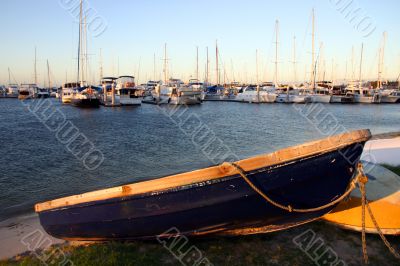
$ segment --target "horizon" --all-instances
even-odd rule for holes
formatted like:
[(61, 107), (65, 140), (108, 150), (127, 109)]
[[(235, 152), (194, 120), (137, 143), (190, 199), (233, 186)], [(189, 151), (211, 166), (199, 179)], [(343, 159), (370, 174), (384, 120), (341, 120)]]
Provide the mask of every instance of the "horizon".
[[(311, 11), (315, 8), (315, 57), (318, 61), (317, 79), (325, 74), (325, 80), (358, 79), (361, 47), (364, 43), (362, 71), (362, 80), (376, 80), (378, 76), (378, 58), (383, 32), (387, 32), (382, 80), (397, 80), (400, 72), (400, 35), (396, 29), (399, 24), (396, 20), (396, 0), (385, 0), (385, 4), (374, 2), (370, 3), (347, 0), (306, 1), (298, 2), (286, 0), (278, 4), (271, 1), (219, 1), (215, 3), (209, 0), (200, 2), (175, 0), (171, 1), (136, 2), (120, 1), (111, 5), (106, 1), (85, 1), (85, 9), (88, 15), (88, 44), (89, 80), (96, 85), (100, 76), (100, 49), (102, 50), (103, 76), (133, 75), (139, 84), (152, 79), (162, 80), (162, 63), (164, 43), (168, 46), (168, 75), (186, 81), (196, 76), (196, 47), (199, 47), (199, 79), (204, 80), (206, 64), (206, 46), (209, 50), (210, 71), (209, 80), (215, 83), (215, 43), (218, 39), (221, 77), (226, 76), (227, 82), (236, 81), (253, 84), (256, 80), (256, 49), (258, 53), (259, 81), (274, 81), (275, 41), (275, 21), (279, 19), (278, 50), (278, 82), (307, 82), (311, 74)], [(78, 35), (77, 0), (65, 0), (33, 2), (4, 0), (0, 4), (3, 13), (2, 42), (0, 69), (0, 84), (8, 84), (8, 67), (12, 72), (11, 83), (32, 83), (34, 79), (34, 68), (35, 46), (37, 50), (38, 85), (47, 84), (47, 59), (50, 63), (52, 83), (58, 86), (65, 82), (76, 82)], [(296, 70), (293, 66), (293, 39), (296, 35)], [(156, 75), (154, 75), (154, 55), (156, 64)]]

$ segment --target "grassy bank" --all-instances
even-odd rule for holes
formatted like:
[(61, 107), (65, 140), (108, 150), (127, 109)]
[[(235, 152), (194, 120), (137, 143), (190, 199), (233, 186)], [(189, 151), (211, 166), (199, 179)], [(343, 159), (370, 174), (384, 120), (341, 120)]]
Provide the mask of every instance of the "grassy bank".
[[(348, 265), (362, 265), (362, 259), (360, 234), (339, 229), (323, 222), (316, 222), (284, 231), (258, 235), (233, 237), (195, 238), (190, 238), (188, 243), (182, 250), (186, 250), (191, 246), (196, 246), (201, 252), (203, 258), (207, 258), (213, 265), (317, 265), (300, 247), (309, 243), (309, 238), (300, 236), (305, 233), (315, 232), (314, 240), (320, 239), (318, 243), (323, 243), (322, 249), (316, 250), (315, 246), (310, 248), (309, 253), (312, 257), (313, 252), (320, 254), (328, 248), (332, 249), (338, 257)], [(134, 242), (119, 242), (99, 243), (83, 246), (75, 246), (65, 245), (52, 247), (49, 251), (40, 254), (47, 265), (59, 264), (64, 258), (53, 254), (61, 254), (77, 265), (193, 265), (193, 262), (187, 261), (182, 263), (176, 258), (161, 244), (156, 241), (136, 241)], [(371, 265), (398, 265), (399, 262), (395, 260), (378, 237), (370, 234), (367, 238)], [(33, 254), (25, 254), (5, 261), (1, 261), (0, 265), (45, 265)], [(400, 245), (400, 239), (391, 236), (390, 241), (395, 244), (398, 249)]]

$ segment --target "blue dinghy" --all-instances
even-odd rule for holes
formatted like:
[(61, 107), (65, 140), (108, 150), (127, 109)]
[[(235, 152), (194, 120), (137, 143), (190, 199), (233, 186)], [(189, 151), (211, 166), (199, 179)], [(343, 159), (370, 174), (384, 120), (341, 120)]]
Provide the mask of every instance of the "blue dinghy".
[[(332, 210), (337, 204), (332, 204), (348, 191), (356, 172), (357, 165), (365, 143), (371, 136), (369, 130), (360, 130), (351, 132), (253, 157), (233, 163), (226, 163), (208, 168), (161, 178), (82, 194), (53, 200), (35, 205), (35, 210), (39, 214), (41, 225), (51, 236), (69, 240), (102, 240), (155, 238), (159, 236), (169, 236), (164, 232), (173, 232), (186, 235), (201, 235), (213, 233), (249, 233), (249, 227), (254, 229), (250, 232), (256, 233), (258, 228), (262, 228), (261, 232), (280, 230), (315, 220)], [(305, 212), (287, 211), (268, 202), (262, 195), (268, 195), (272, 200), (292, 209), (311, 209), (326, 205), (327, 207), (313, 211)], [(179, 230), (169, 230), (175, 227)]]

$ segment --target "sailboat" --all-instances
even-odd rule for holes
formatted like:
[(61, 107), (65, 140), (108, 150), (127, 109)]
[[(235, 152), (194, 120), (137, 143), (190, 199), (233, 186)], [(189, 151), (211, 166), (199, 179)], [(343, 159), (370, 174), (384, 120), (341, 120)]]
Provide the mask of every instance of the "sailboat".
[(8, 81), (9, 80), (7, 88), (5, 88), (5, 92), (7, 97), (10, 98), (17, 98), (19, 93), (19, 85), (14, 83), (11, 83), (11, 71), (9, 67), (8, 69), (8, 73), (9, 77)]
[(37, 77), (37, 51), (35, 46), (35, 51), (34, 70), (34, 83), (29, 83), (21, 84), (19, 90), (18, 99), (23, 100), (27, 99), (36, 98), (38, 94), (39, 88), (37, 84), (38, 84)]
[(316, 78), (317, 60), (315, 60), (315, 12), (313, 8), (312, 11), (312, 48), (311, 73), (311, 77), (310, 82), (311, 86), (309, 95), (311, 102), (316, 103), (330, 103), (331, 99), (331, 95), (330, 94), (329, 89), (319, 87), (316, 83)]
[(168, 72), (167, 65), (167, 46), (165, 43), (164, 50), (164, 81), (162, 85), (157, 84), (153, 97), (160, 103), (165, 103), (175, 105), (188, 105), (201, 104), (202, 100), (202, 90), (192, 86), (189, 86), (180, 79), (173, 78), (167, 79)]
[(83, 0), (80, 0), (80, 10), (79, 33), (78, 58), (78, 83), (80, 81), (80, 87), (74, 90), (72, 94), (71, 100), (71, 104), (77, 107), (98, 108), (100, 104), (99, 93), (99, 88), (87, 84), (83, 77), (88, 77), (87, 72), (87, 68), (88, 64), (87, 59), (87, 28), (86, 17), (83, 23)]
[(251, 103), (272, 103), (276, 101), (277, 95), (266, 90), (263, 90), (263, 87), (260, 87), (260, 84), (258, 76), (258, 50), (256, 50), (256, 76), (257, 84), (255, 85), (249, 85), (242, 89), (242, 92), (238, 93), (236, 96), (235, 100), (237, 101)]

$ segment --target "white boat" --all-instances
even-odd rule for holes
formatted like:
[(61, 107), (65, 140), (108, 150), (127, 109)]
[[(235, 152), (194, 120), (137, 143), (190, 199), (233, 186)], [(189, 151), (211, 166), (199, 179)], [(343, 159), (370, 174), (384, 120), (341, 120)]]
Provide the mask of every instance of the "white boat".
[(120, 96), (117, 92), (117, 84), (116, 80), (119, 78), (111, 77), (103, 77), (101, 81), (102, 91), (102, 103), (105, 105), (111, 105), (114, 97), (114, 105), (120, 105)]
[(263, 89), (256, 85), (250, 85), (246, 87), (241, 92), (237, 94), (235, 100), (237, 101), (251, 103), (274, 103), (277, 97), (277, 94), (268, 92), (269, 91), (261, 90)]
[(71, 103), (72, 97), (75, 91), (80, 87), (79, 83), (75, 82), (71, 83), (67, 83), (63, 84), (61, 89), (60, 96), (62, 103), (66, 104)]
[(99, 96), (98, 92), (95, 87), (90, 86), (86, 86), (78, 89), (74, 91), (72, 95), (71, 102), (71, 104), (77, 107), (92, 108), (98, 108), (100, 104)]
[(221, 101), (224, 95), (224, 90), (225, 90), (222, 86), (216, 85), (212, 85), (214, 86), (208, 86), (202, 93), (202, 99), (205, 101)]
[(330, 103), (331, 101), (331, 96), (330, 92), (328, 88), (321, 87), (317, 87), (309, 94), (311, 102), (316, 103)]
[(381, 95), (379, 92), (372, 89), (366, 88), (355, 88), (351, 86), (350, 85), (347, 89), (348, 93), (350, 93), (354, 94), (354, 102), (357, 103), (380, 103), (381, 101)]
[(301, 90), (297, 89), (294, 89), (290, 90), (290, 88), (287, 88), (286, 91), (283, 91), (283, 89), (280, 89), (281, 91), (278, 95), (276, 99), (276, 102), (279, 103), (310, 103), (311, 101), (311, 97), (305, 93), (299, 91)]
[(385, 90), (381, 92), (381, 103), (400, 103), (400, 91), (398, 90)]
[(19, 88), (18, 84), (9, 84), (7, 88), (6, 87), (6, 91), (7, 97), (13, 98), (17, 98), (19, 93)]
[(200, 104), (202, 101), (201, 97), (202, 89), (196, 89), (192, 87), (186, 85), (179, 79), (170, 79), (167, 85), (163, 85), (159, 86), (159, 89), (156, 88), (156, 94), (158, 98), (160, 103), (166, 103), (175, 105), (179, 105), (183, 104), (187, 105)]
[(331, 98), (330, 103), (343, 103), (341, 104), (348, 103), (354, 103), (354, 96), (355, 95), (346, 93), (347, 94), (332, 94)]
[(145, 90), (135, 86), (135, 78), (132, 76), (120, 76), (116, 81), (116, 91), (118, 96), (119, 104), (124, 106), (135, 105), (141, 105), (144, 96)]
[(7, 91), (5, 87), (6, 86), (0, 85), (0, 86), (0, 98), (6, 97), (7, 93)]
[(38, 90), (38, 86), (35, 84), (21, 84), (20, 89), (19, 87), (19, 92), (18, 99), (22, 99), (21, 100), (29, 98), (36, 98), (37, 96)]
[(42, 88), (38, 88), (37, 97), (38, 98), (48, 98), (50, 97), (50, 93), (49, 93), (48, 89)]

